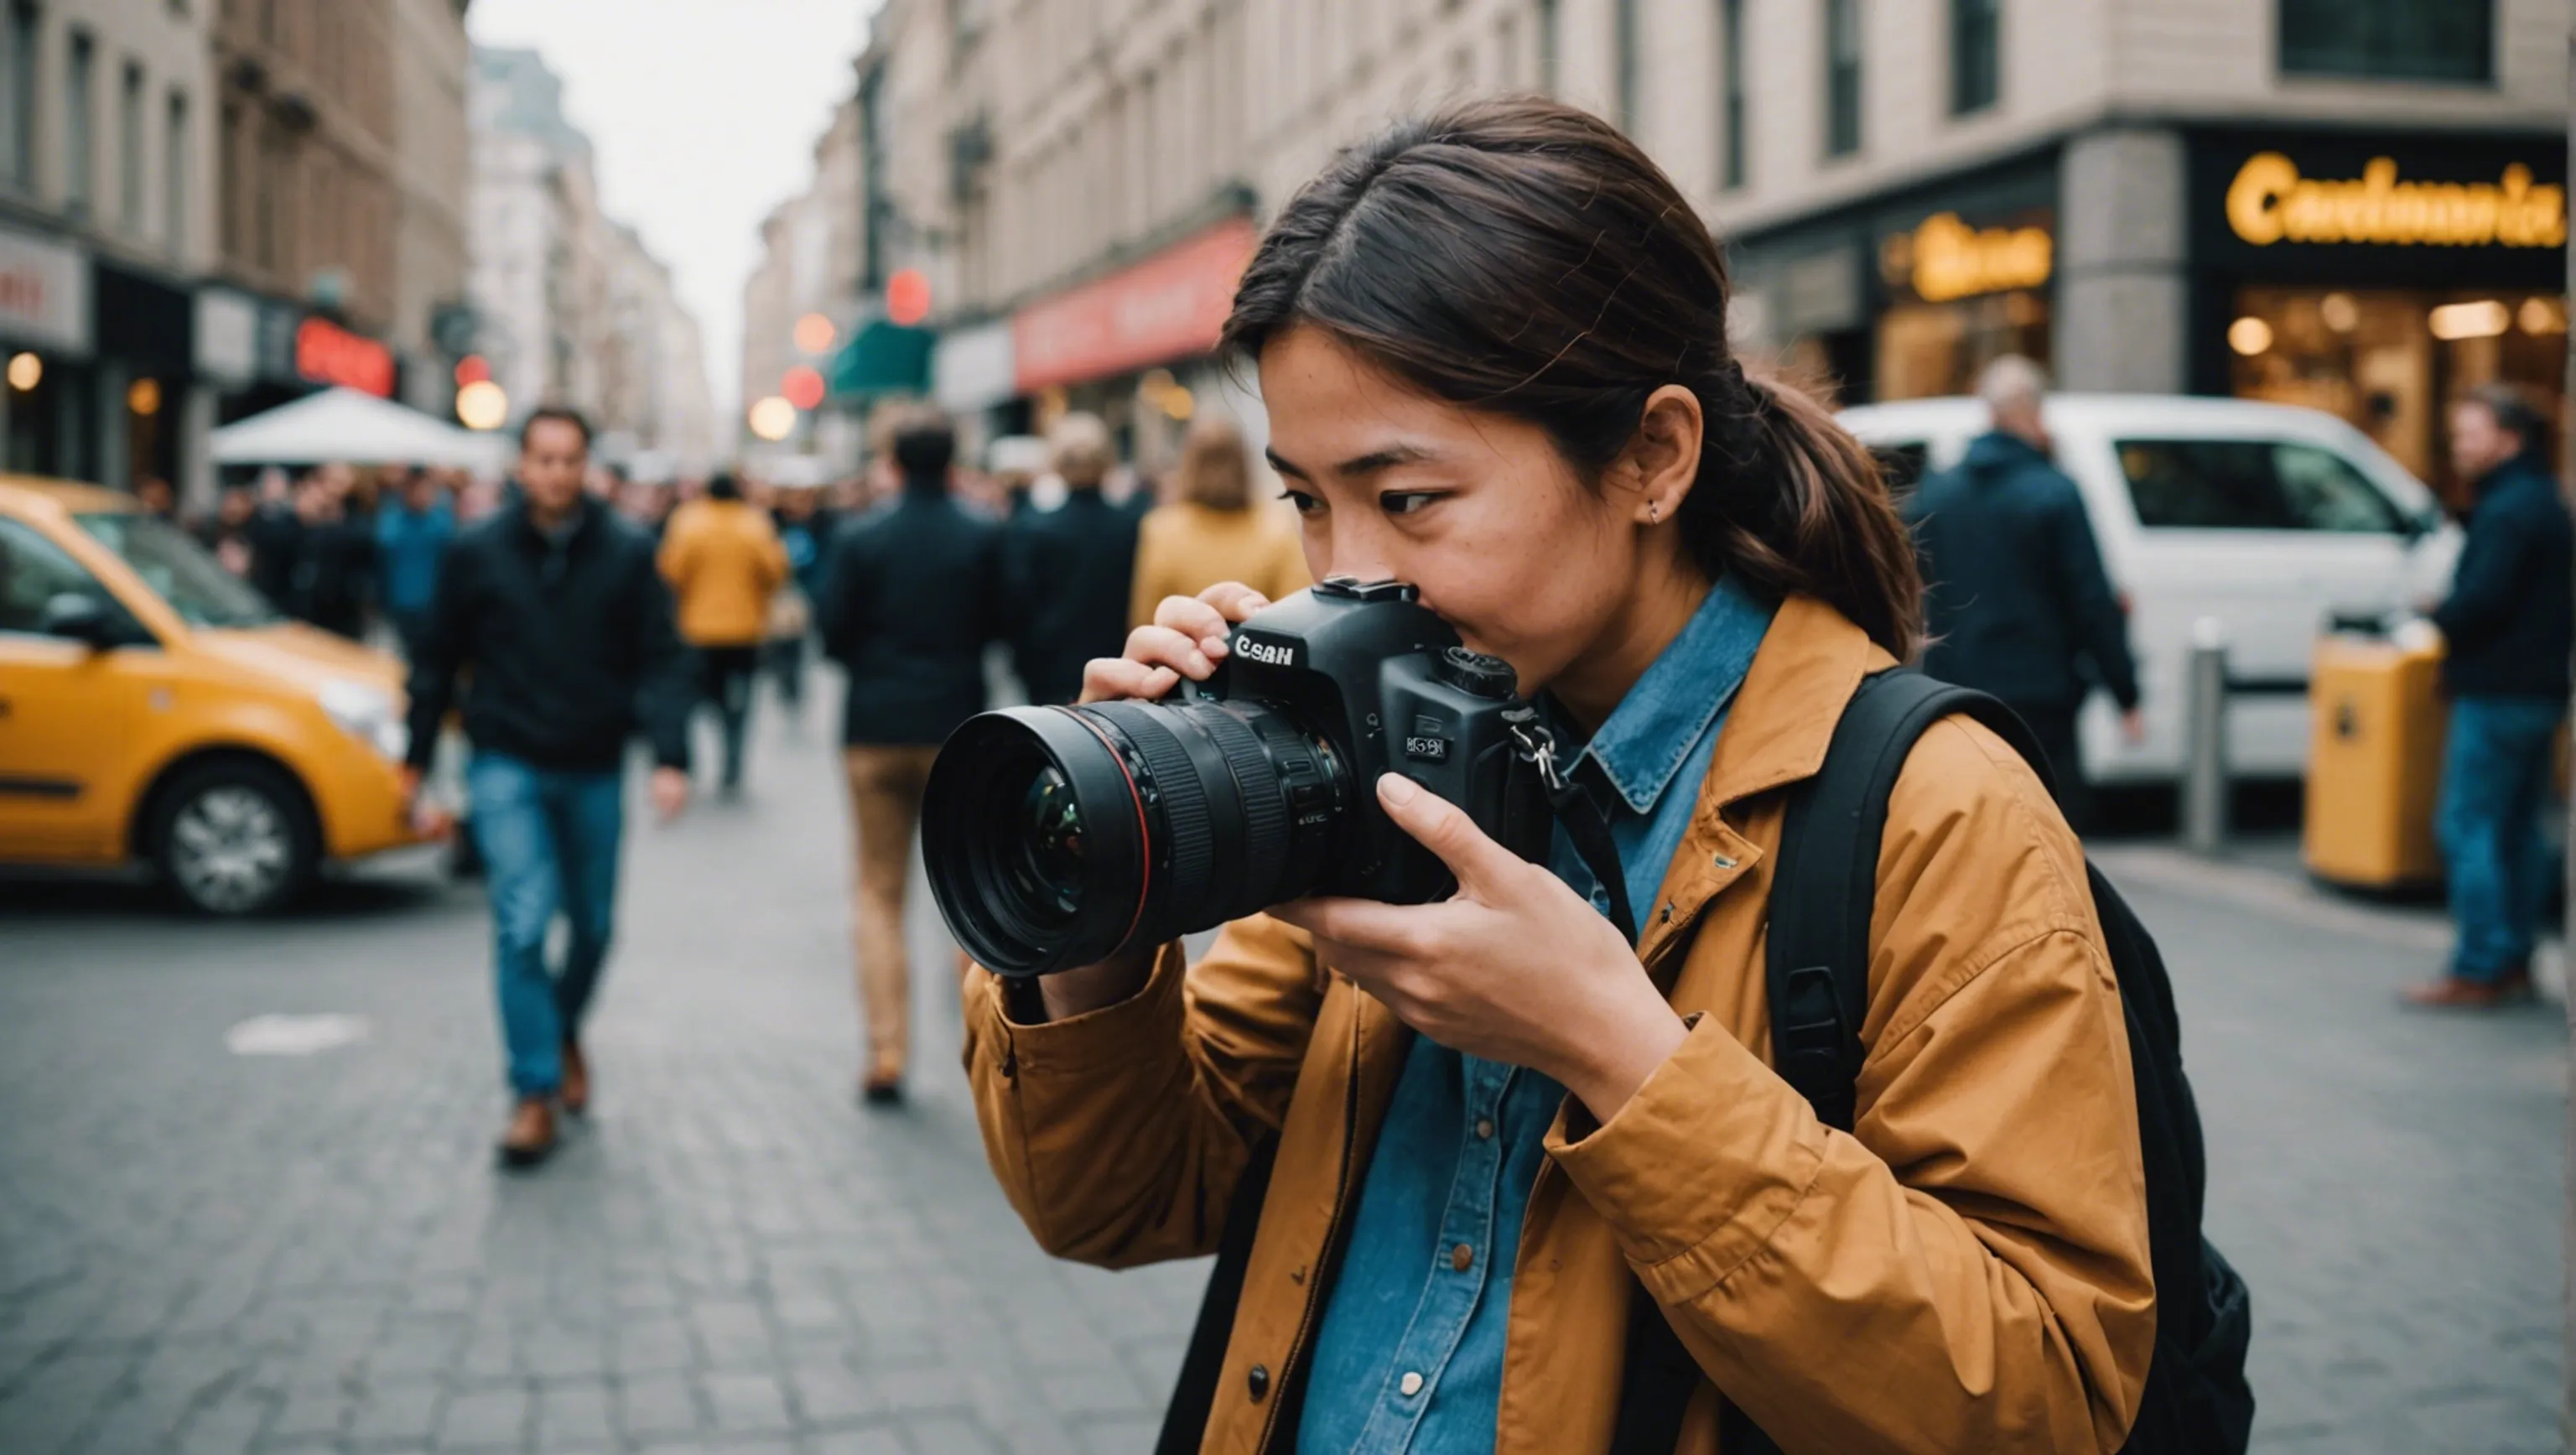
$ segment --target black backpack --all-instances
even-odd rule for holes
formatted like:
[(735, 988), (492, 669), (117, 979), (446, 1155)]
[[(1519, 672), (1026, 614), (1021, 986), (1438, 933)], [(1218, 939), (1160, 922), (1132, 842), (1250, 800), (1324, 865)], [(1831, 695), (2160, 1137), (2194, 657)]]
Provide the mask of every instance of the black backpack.
[[(2048, 761), (2019, 717), (1990, 696), (1896, 668), (1866, 679), (1839, 720), (1821, 771), (1793, 791), (1772, 883), (1766, 970), (1776, 1068), (1830, 1127), (1850, 1131), (1863, 1048), (1857, 1034), (1868, 1004), (1868, 945), (1883, 830), (1893, 783), (1917, 740), (1932, 723), (1951, 714), (1970, 717), (2005, 739), (2048, 782)], [(2154, 941), (2102, 874), (2088, 864), (2089, 884), (2123, 1002), (2135, 1083), (2147, 1195), (2151, 1262), (2158, 1299), (2156, 1341), (2141, 1405), (2124, 1450), (2131, 1455), (2243, 1455), (2255, 1405), (2244, 1371), (2250, 1338), (2250, 1303), (2244, 1282), (2200, 1232), (2206, 1171), (2200, 1123), (2182, 1065), (2178, 1021), (2169, 979)], [(1642, 1286), (1632, 1294), (1629, 1353), (1613, 1455), (1671, 1455), (1685, 1406), (1704, 1378)], [(1726, 1455), (1765, 1455), (1778, 1447), (1730, 1403), (1721, 1415)]]

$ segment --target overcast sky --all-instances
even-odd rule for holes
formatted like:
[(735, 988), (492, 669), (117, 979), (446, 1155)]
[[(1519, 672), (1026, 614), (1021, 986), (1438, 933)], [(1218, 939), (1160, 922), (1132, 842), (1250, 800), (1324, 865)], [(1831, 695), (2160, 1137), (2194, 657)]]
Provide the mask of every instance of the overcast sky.
[(469, 11), (469, 30), (480, 44), (535, 47), (564, 80), (567, 112), (593, 143), (604, 206), (611, 215), (636, 227), (654, 253), (673, 267), (682, 299), (704, 327), (710, 378), (720, 410), (737, 407), (742, 287), (758, 260), (757, 226), (769, 209), (810, 182), (812, 149), (837, 101), (856, 84), (852, 66), (877, 0), (480, 0)]

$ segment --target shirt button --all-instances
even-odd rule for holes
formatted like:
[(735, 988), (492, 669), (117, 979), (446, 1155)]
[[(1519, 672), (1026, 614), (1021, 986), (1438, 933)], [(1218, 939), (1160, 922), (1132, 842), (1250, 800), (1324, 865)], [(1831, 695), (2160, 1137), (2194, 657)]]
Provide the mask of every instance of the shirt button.
[(1399, 1390), (1402, 1395), (1409, 1398), (1418, 1395), (1424, 1386), (1424, 1378), (1420, 1373), (1407, 1371), (1399, 1380)]
[(1270, 1384), (1270, 1375), (1265, 1365), (1255, 1364), (1248, 1371), (1247, 1382), (1250, 1398), (1257, 1404), (1265, 1398)]
[(1495, 1134), (1495, 1126), (1492, 1120), (1488, 1118), (1480, 1118), (1475, 1125), (1475, 1135), (1480, 1139), (1489, 1139)]
[(1450, 1259), (1453, 1270), (1462, 1273), (1470, 1270), (1474, 1260), (1474, 1252), (1470, 1244), (1460, 1243), (1453, 1248)]

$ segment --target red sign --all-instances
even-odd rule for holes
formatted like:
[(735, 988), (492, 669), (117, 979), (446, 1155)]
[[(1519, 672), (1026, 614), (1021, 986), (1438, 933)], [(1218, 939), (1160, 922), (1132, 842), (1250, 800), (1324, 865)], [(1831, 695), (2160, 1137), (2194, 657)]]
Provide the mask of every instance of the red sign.
[(384, 344), (342, 328), (320, 317), (307, 317), (297, 330), (295, 354), (298, 375), (313, 382), (352, 387), (386, 399), (394, 394), (396, 361), (391, 350)]
[(1207, 353), (1217, 344), (1240, 277), (1258, 241), (1251, 221), (1236, 217), (1135, 264), (1027, 308), (1012, 318), (1015, 386), (1020, 392), (1090, 379)]

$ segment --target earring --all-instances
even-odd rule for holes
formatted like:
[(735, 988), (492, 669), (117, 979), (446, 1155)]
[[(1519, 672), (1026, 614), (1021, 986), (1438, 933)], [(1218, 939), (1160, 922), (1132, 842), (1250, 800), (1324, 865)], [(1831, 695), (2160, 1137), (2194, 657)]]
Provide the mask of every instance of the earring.
[(1649, 518), (1650, 524), (1660, 523), (1660, 501), (1649, 501)]

